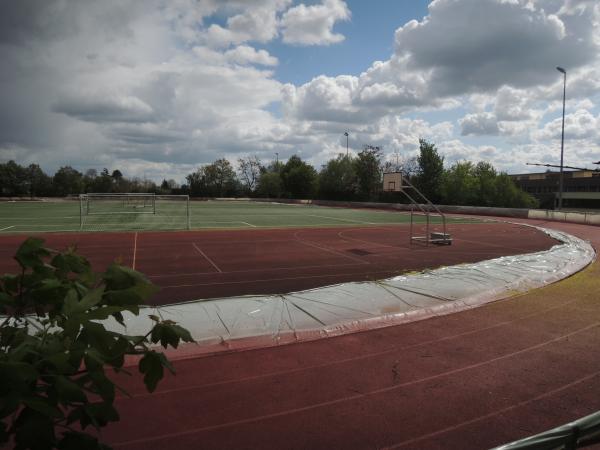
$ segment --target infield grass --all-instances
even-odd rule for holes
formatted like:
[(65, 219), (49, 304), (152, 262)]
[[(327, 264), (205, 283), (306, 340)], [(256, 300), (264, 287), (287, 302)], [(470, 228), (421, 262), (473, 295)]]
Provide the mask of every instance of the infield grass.
[[(405, 212), (289, 204), (240, 201), (191, 201), (191, 229), (261, 228), (272, 227), (302, 227), (390, 225), (410, 223), (410, 214)], [(29, 202), (0, 202), (0, 233), (71, 232), (80, 231), (79, 201), (57, 201)], [(187, 221), (185, 205), (181, 202), (157, 203), (156, 214), (138, 213), (129, 209), (122, 214), (98, 215), (85, 216), (82, 231), (132, 231), (185, 229)], [(448, 218), (447, 223), (477, 222), (477, 219)], [(424, 217), (415, 216), (415, 221), (424, 222)], [(439, 223), (439, 218), (432, 217), (432, 223)]]

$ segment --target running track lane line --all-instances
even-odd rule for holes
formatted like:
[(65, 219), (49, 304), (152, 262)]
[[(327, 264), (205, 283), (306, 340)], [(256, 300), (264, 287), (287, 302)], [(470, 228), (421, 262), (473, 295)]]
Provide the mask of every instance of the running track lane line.
[(572, 382), (539, 395), (530, 399), (522, 401), (513, 405), (494, 411), (485, 415), (450, 426), (421, 436), (394, 444), (390, 446), (382, 447), (385, 449), (395, 449), (401, 447), (449, 432), (478, 422), (510, 411), (554, 395), (577, 385), (588, 381), (599, 375), (600, 375), (600, 371), (596, 371)]
[(336, 250), (331, 249), (327, 247), (321, 246), (312, 242), (303, 240), (299, 238), (297, 231), (294, 235), (295, 241), (301, 244), (305, 245), (324, 251), (328, 252), (335, 255), (340, 256), (356, 261), (360, 262), (362, 264), (370, 264), (370, 262), (362, 259), (353, 257), (345, 254)]
[[(538, 349), (568, 338), (580, 333), (600, 326), (600, 321), (558, 337), (536, 345), (532, 346), (491, 359), (441, 373), (402, 383), (344, 397), (332, 400), (269, 414), (203, 427), (147, 438), (136, 439), (112, 444), (114, 446), (122, 446), (156, 441), (226, 428), (238, 425), (253, 423), (274, 418), (286, 416), (293, 414), (342, 403), (392, 391), (414, 385), (473, 369), (531, 351)], [(586, 379), (598, 375), (600, 372), (596, 372), (583, 378)], [(551, 395), (552, 390), (541, 395)], [(570, 385), (565, 385), (560, 388), (565, 389)], [(528, 400), (534, 401), (535, 397)], [(498, 411), (489, 414), (497, 414)], [(512, 405), (516, 407), (520, 404)]]
[[(568, 302), (548, 308), (542, 312), (538, 311), (520, 317), (515, 319), (503, 321), (492, 325), (434, 339), (410, 345), (398, 346), (376, 352), (346, 358), (335, 361), (330, 361), (323, 363), (291, 369), (282, 370), (263, 374), (249, 376), (233, 379), (201, 384), (187, 387), (158, 390), (152, 393), (133, 394), (129, 397), (116, 398), (116, 400), (132, 398), (136, 398), (169, 394), (183, 391), (208, 388), (222, 385), (247, 382), (263, 378), (280, 376), (305, 371), (334, 366), (356, 361), (364, 360), (397, 352), (418, 348), (467, 336), (495, 329), (531, 318), (541, 316), (552, 311), (566, 307), (580, 300), (573, 300)], [(524, 294), (513, 297), (514, 299), (521, 297), (526, 294)]]
[(133, 258), (132, 269), (135, 270), (136, 264), (137, 246), (137, 242), (138, 234), (139, 233), (135, 232), (134, 237), (134, 243)]
[[(193, 283), (177, 285), (167, 285), (161, 286), (161, 289), (172, 289), (188, 287), (205, 286), (236, 284), (240, 284), (262, 282), (287, 281), (291, 280), (310, 279), (324, 278), (340, 276), (358, 275), (351, 271), (350, 273), (327, 274), (323, 275), (316, 275), (292, 277), (257, 279), (234, 281), (215, 282), (207, 283)], [(362, 275), (379, 275), (383, 276), (396, 274), (397, 272), (393, 270), (378, 270), (380, 271), (361, 272)], [(280, 294), (253, 294), (258, 296), (265, 295), (282, 295)], [(202, 299), (199, 301), (211, 300), (210, 299)], [(358, 266), (360, 264), (354, 264)]]
[[(299, 266), (279, 267), (269, 268), (268, 271), (294, 270), (307, 269), (312, 269), (329, 267), (352, 266), (360, 265), (357, 263), (346, 263), (342, 264), (333, 264), (313, 265)], [(178, 277), (191, 276), (197, 276), (214, 274), (214, 272), (209, 272), (179, 273), (167, 274), (147, 275), (149, 279)], [(247, 273), (262, 272), (268, 269), (256, 269), (236, 270), (224, 272), (228, 274)]]
[(10, 229), (15, 227), (15, 225), (13, 225), (0, 229), (0, 232)]
[(192, 246), (212, 265), (219, 273), (223, 273), (223, 272), (207, 255), (193, 242), (192, 241)]

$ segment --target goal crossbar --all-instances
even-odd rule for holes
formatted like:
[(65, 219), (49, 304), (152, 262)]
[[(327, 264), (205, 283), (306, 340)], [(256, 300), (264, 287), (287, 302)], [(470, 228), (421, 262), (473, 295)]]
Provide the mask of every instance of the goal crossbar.
[[(92, 226), (96, 229), (103, 230), (103, 226), (112, 227), (120, 225), (124, 228), (154, 229), (153, 224), (158, 228), (181, 228), (190, 229), (191, 212), (188, 195), (157, 195), (153, 193), (88, 193), (79, 195), (80, 203), (80, 229), (83, 230), (86, 225)], [(109, 223), (100, 216), (114, 216), (117, 223)], [(152, 218), (148, 217), (144, 220), (144, 216), (153, 216)]]

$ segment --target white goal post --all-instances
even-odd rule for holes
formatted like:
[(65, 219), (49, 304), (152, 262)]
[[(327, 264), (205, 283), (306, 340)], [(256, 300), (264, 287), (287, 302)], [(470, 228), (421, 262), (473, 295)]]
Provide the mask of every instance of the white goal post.
[(141, 229), (139, 230), (190, 228), (191, 216), (190, 204), (188, 195), (157, 195), (153, 193), (88, 193), (79, 195), (80, 205), (80, 229), (89, 228), (96, 230), (123, 229)]

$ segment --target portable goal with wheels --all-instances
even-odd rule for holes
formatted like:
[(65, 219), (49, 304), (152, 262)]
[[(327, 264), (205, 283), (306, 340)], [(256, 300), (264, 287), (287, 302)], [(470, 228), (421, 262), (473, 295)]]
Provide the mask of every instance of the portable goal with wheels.
[(152, 193), (125, 193), (111, 194), (89, 193), (80, 195), (80, 229), (92, 231), (127, 230), (190, 229), (191, 213), (188, 195), (156, 195)]
[[(418, 243), (426, 245), (432, 244), (441, 245), (452, 245), (452, 237), (447, 231), (445, 215), (418, 189), (400, 172), (383, 173), (384, 192), (398, 192), (403, 194), (411, 203), (410, 221), (410, 243)], [(422, 234), (417, 234), (415, 220), (418, 216), (423, 217), (425, 222), (424, 230), (419, 230)], [(434, 223), (437, 219), (438, 223)]]

